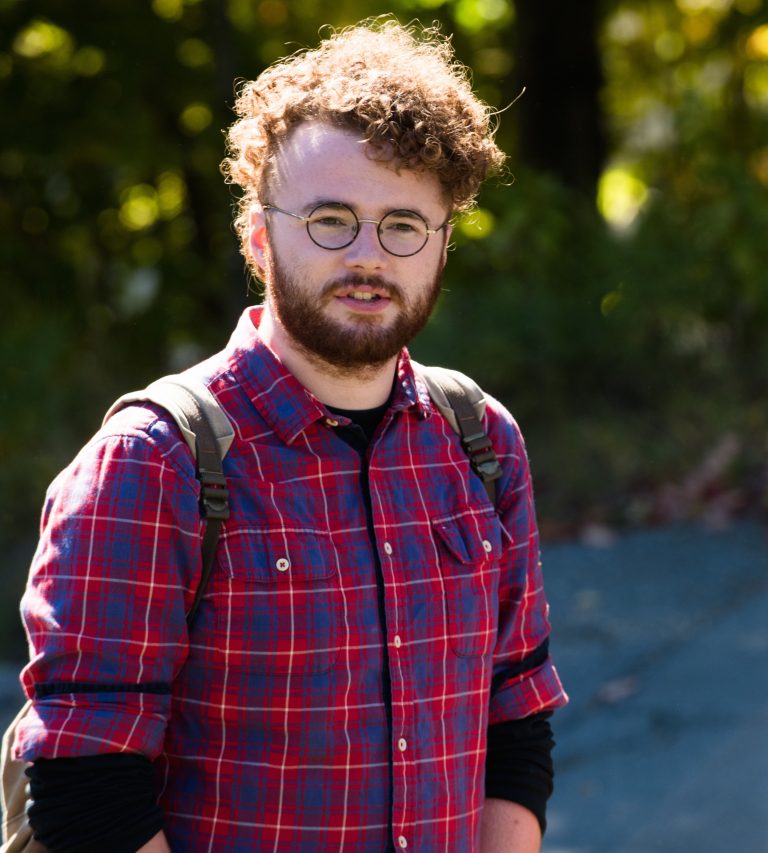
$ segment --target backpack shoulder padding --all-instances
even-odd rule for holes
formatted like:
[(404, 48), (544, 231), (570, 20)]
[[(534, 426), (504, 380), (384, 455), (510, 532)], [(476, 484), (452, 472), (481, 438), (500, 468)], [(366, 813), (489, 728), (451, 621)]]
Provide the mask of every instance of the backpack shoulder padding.
[(209, 389), (201, 382), (183, 374), (164, 376), (142, 390), (128, 393), (120, 397), (108, 410), (104, 418), (104, 423), (119, 410), (131, 404), (150, 402), (165, 408), (175, 421), (194, 457), (197, 458), (197, 429), (196, 417), (199, 412), (203, 413), (214, 435), (221, 459), (227, 454), (235, 435), (233, 426)]
[(481, 421), (484, 416), (486, 407), (486, 401), (484, 393), (478, 384), (468, 376), (459, 371), (447, 368), (434, 366), (427, 366), (411, 361), (414, 368), (426, 385), (433, 402), (457, 434), (462, 435), (457, 419), (456, 412), (446, 392), (446, 388), (456, 387), (459, 393), (470, 403), (475, 412), (477, 419)]
[(162, 407), (173, 417), (193, 455), (196, 467), (196, 476), (200, 483), (200, 511), (207, 524), (201, 542), (202, 574), (192, 605), (187, 615), (187, 623), (191, 625), (200, 603), (212, 570), (217, 545), (223, 522), (229, 518), (229, 495), (222, 462), (231, 445), (235, 435), (233, 426), (213, 395), (206, 386), (186, 375), (170, 375), (157, 380), (141, 391), (128, 393), (119, 398), (106, 413), (104, 422), (121, 409), (129, 405), (150, 402)]

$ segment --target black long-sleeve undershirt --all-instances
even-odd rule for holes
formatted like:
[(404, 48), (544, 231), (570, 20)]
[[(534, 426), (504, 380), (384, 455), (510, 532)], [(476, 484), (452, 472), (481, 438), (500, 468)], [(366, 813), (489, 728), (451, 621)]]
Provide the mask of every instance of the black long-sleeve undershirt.
[(90, 756), (36, 760), (26, 772), (30, 779), (30, 806), (28, 816), (35, 837), (52, 853), (103, 853), (106, 849), (112, 853), (134, 853), (160, 831), (163, 825), (163, 810), (157, 805), (153, 764), (144, 756), (133, 753), (111, 753)]

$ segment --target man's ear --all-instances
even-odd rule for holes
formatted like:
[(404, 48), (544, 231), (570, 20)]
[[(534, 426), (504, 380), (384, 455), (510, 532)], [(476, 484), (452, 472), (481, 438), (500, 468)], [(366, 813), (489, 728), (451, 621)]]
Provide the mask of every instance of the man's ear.
[(453, 225), (449, 222), (445, 227), (445, 232), (442, 256), (442, 264), (444, 268), (446, 264), (448, 259), (448, 252), (450, 244), (450, 239), (453, 229)]
[(249, 216), (249, 227), (248, 246), (249, 252), (254, 263), (259, 270), (263, 270), (266, 268), (265, 253), (267, 238), (265, 215), (263, 209), (259, 203), (255, 203), (251, 208)]

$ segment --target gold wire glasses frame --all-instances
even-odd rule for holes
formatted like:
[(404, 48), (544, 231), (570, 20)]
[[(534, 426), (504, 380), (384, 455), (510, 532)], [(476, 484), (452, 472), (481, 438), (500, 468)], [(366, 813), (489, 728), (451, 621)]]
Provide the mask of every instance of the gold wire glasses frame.
[(379, 220), (360, 219), (348, 205), (336, 202), (327, 202), (317, 206), (306, 216), (290, 212), (270, 204), (263, 204), (263, 210), (281, 213), (305, 223), (306, 230), (311, 240), (320, 247), (329, 250), (337, 250), (345, 248), (353, 243), (359, 232), (361, 223), (370, 223), (376, 225), (379, 242), (384, 250), (397, 257), (406, 257), (417, 254), (424, 248), (430, 236), (444, 229), (448, 221), (435, 229), (430, 229), (422, 216), (413, 210), (392, 210)]

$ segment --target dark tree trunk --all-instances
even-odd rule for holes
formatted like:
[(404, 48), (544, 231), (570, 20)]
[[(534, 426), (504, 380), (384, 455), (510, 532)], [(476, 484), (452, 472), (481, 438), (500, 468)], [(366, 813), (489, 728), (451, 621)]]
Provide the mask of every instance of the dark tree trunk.
[(522, 0), (517, 4), (516, 53), (518, 83), (527, 89), (517, 108), (520, 132), (520, 157), (527, 164), (555, 175), (566, 185), (592, 194), (605, 161), (606, 145), (600, 103), (600, 92), (603, 80), (597, 37), (600, 0), (581, 0), (574, 2), (559, 0)]

